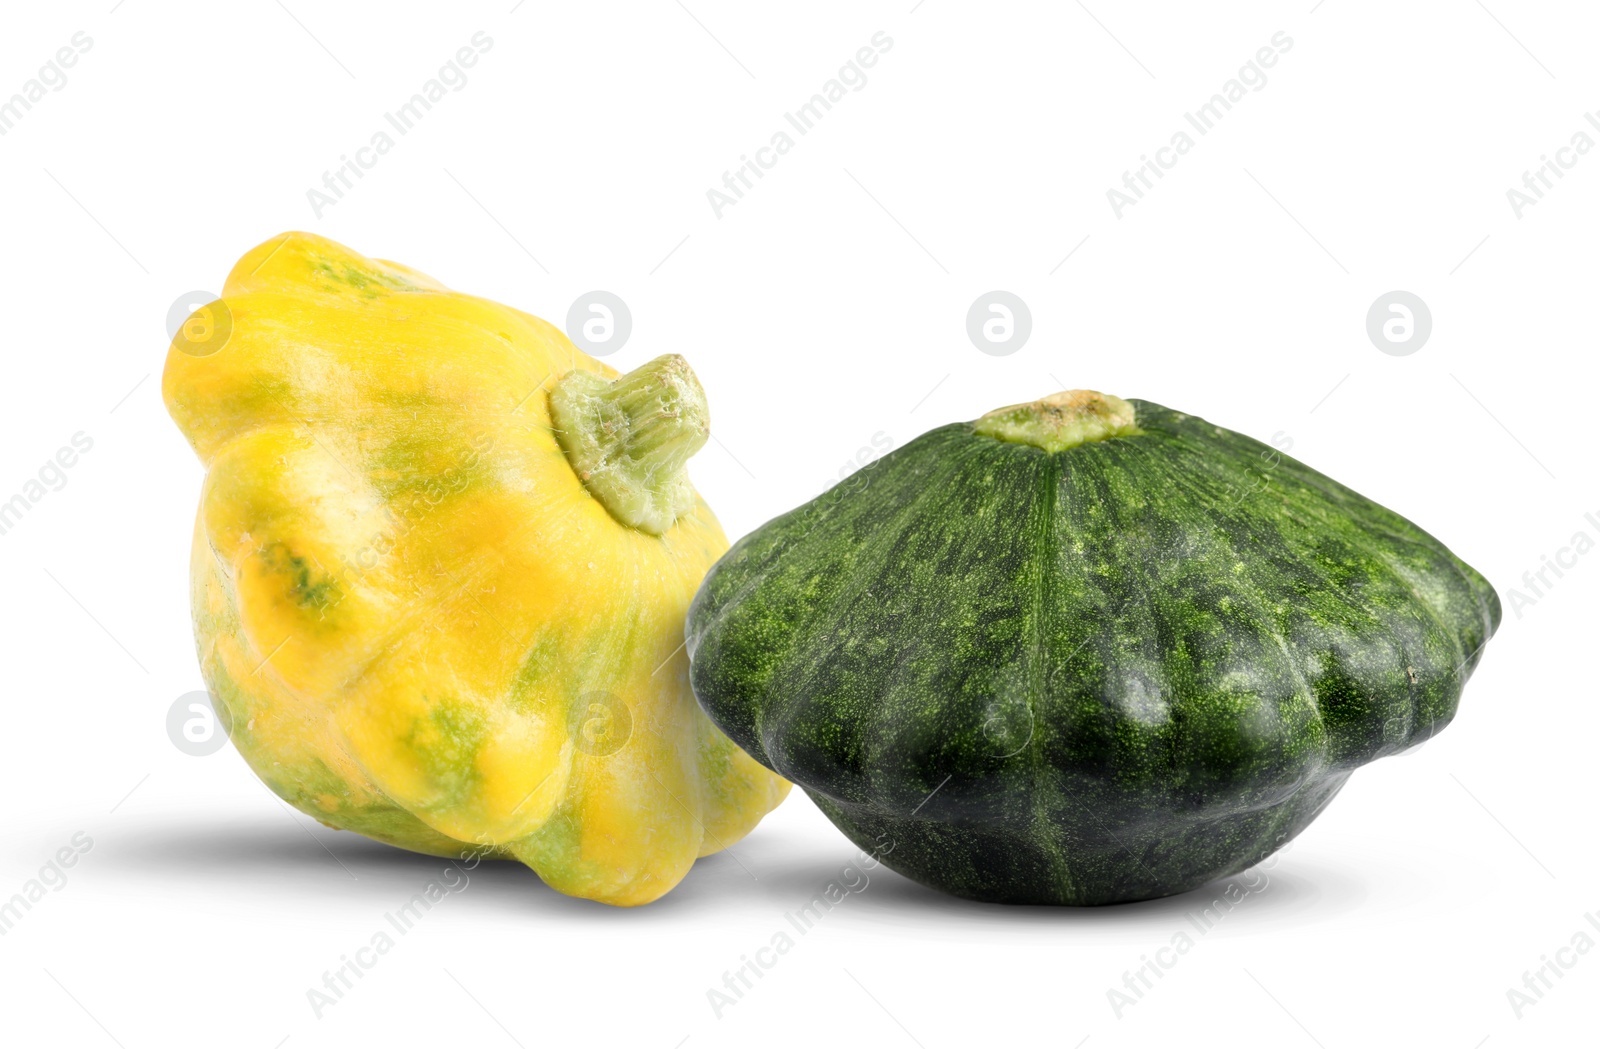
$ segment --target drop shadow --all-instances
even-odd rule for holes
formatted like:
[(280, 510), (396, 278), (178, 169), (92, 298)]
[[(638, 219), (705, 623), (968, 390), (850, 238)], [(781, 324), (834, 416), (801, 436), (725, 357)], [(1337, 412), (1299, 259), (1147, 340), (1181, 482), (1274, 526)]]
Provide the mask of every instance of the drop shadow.
[(543, 883), (532, 870), (515, 860), (485, 859), (477, 862), (412, 852), (286, 814), (279, 820), (261, 818), (205, 823), (151, 823), (95, 844), (95, 867), (116, 879), (194, 880), (210, 889), (219, 883), (261, 895), (297, 898), (310, 887), (341, 900), (373, 902), (390, 908), (423, 888), (431, 879), (485, 902), (481, 905), (506, 915), (524, 914), (541, 919), (568, 916), (586, 921), (667, 921), (679, 914), (720, 911), (737, 900), (769, 900), (781, 908), (791, 902), (788, 877), (825, 879), (837, 866), (773, 835), (753, 834), (729, 850), (697, 860), (681, 883), (665, 896), (644, 908), (616, 908), (561, 894)]
[(392, 907), (435, 879), (453, 884), (442, 876), (448, 867), (478, 905), (504, 916), (628, 923), (671, 921), (680, 915), (722, 912), (741, 902), (795, 914), (836, 885), (828, 914), (849, 915), (848, 923), (913, 927), (924, 933), (935, 923), (950, 930), (1064, 925), (1085, 929), (1173, 928), (1225, 902), (1229, 929), (1246, 934), (1294, 924), (1325, 921), (1353, 910), (1369, 895), (1361, 873), (1340, 866), (1282, 857), (1267, 870), (1225, 878), (1190, 892), (1160, 899), (1099, 907), (1018, 906), (970, 901), (935, 891), (879, 865), (863, 870), (848, 845), (822, 853), (795, 838), (757, 831), (729, 850), (698, 860), (677, 888), (645, 908), (614, 908), (559, 894), (516, 861), (463, 862), (411, 852), (286, 815), (279, 821), (253, 819), (207, 824), (155, 824), (97, 846), (96, 868), (131, 878), (195, 878), (211, 888), (220, 883), (273, 896), (301, 894), (309, 884), (325, 894)]
[(303, 816), (286, 816), (280, 820), (247, 819), (218, 823), (166, 823), (147, 826), (97, 846), (97, 867), (128, 878), (193, 878), (244, 886), (262, 885), (285, 886), (298, 893), (310, 881), (331, 892), (353, 891), (364, 895), (373, 887), (382, 887), (386, 893), (399, 886), (418, 887), (454, 863), (463, 867), (474, 883), (523, 888), (532, 874), (519, 864), (496, 862), (465, 863), (403, 850), (351, 833), (311, 825)]
[(1356, 909), (1368, 895), (1367, 884), (1358, 874), (1342, 867), (1292, 862), (1287, 857), (1266, 870), (1218, 879), (1196, 890), (1157, 899), (1092, 907), (1035, 906), (987, 903), (950, 896), (882, 868), (871, 871), (871, 883), (854, 895), (860, 900), (855, 912), (862, 923), (927, 927), (930, 918), (940, 919), (953, 926), (1001, 929), (1018, 926), (1069, 926), (1085, 930), (1169, 929), (1191, 925), (1207, 931), (1225, 918), (1228, 927), (1238, 933), (1260, 932), (1292, 925), (1326, 921)]

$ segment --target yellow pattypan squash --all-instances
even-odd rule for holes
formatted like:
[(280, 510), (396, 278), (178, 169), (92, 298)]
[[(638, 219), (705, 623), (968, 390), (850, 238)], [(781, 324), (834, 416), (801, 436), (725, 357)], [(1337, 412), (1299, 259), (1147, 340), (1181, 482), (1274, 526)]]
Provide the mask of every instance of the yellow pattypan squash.
[(221, 300), (195, 312), (169, 349), (162, 388), (167, 408), (207, 468), (192, 545), (192, 605), (201, 669), (237, 750), (276, 794), (324, 823), (422, 853), (455, 856), (471, 851), (520, 859), (561, 892), (623, 906), (647, 903), (673, 888), (695, 860), (735, 843), (786, 795), (790, 785), (749, 759), (700, 713), (689, 687), (683, 625), (702, 575), (729, 546), (718, 522), (688, 482), (684, 463), (708, 438), (704, 392), (681, 357), (664, 356), (624, 376), (582, 353), (553, 325), (509, 307), (452, 291), (408, 267), (366, 258), (315, 234), (287, 233), (248, 252), (228, 277)]

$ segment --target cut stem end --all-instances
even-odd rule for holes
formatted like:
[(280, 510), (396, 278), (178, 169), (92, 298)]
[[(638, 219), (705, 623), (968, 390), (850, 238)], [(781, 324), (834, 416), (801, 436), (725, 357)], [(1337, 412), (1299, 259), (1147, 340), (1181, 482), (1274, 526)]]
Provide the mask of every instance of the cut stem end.
[(1033, 402), (999, 408), (980, 417), (974, 425), (975, 432), (1000, 440), (1032, 445), (1048, 452), (1058, 452), (1086, 443), (1142, 433), (1136, 423), (1136, 411), (1130, 403), (1118, 397), (1087, 390), (1071, 390), (1054, 394)]
[(693, 506), (696, 498), (686, 470), (686, 463), (709, 438), (709, 414), (704, 390), (683, 356), (663, 355), (612, 381), (578, 369), (561, 378), (549, 393), (550, 414), (557, 438), (573, 469), (592, 495), (622, 524), (659, 536)]

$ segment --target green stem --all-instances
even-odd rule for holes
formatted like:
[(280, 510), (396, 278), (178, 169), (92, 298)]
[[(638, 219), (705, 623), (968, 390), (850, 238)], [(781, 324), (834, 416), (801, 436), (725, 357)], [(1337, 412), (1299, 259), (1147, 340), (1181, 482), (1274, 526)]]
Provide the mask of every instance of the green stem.
[(684, 464), (705, 444), (709, 434), (709, 415), (704, 391), (685, 359), (677, 355), (663, 355), (612, 381), (587, 371), (575, 370), (560, 379), (548, 395), (552, 422), (566, 458), (589, 491), (618, 522), (659, 536), (693, 506), (696, 497)]
[(976, 432), (1000, 440), (1029, 444), (1050, 452), (1059, 452), (1088, 442), (1139, 434), (1134, 406), (1121, 398), (1086, 390), (1070, 390), (1051, 395), (1034, 402), (996, 409), (980, 417), (974, 425)]

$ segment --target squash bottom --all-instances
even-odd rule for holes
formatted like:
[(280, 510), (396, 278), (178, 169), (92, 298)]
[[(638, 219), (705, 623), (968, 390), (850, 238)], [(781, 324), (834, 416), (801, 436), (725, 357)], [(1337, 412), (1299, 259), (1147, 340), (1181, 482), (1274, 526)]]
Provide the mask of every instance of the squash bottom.
[(1251, 867), (1276, 852), (1313, 821), (1349, 778), (1349, 770), (1311, 782), (1277, 804), (1220, 816), (1166, 824), (1160, 827), (1111, 827), (1083, 806), (1077, 818), (1052, 821), (1047, 831), (1037, 823), (1015, 828), (999, 824), (911, 818), (842, 803), (808, 788), (809, 797), (852, 842), (896, 872), (933, 889), (980, 902), (1043, 905), (1097, 906), (1161, 898), (1188, 892)]

